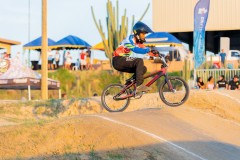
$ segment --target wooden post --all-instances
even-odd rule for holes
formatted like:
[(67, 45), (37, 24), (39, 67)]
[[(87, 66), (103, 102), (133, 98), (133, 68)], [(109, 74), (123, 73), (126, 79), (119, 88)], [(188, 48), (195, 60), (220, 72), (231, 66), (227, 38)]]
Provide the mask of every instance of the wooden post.
[(62, 99), (61, 93), (61, 89), (59, 89), (59, 99)]
[(31, 98), (31, 88), (29, 84), (28, 86), (28, 99), (30, 102)]
[(41, 89), (41, 95), (43, 100), (47, 100), (48, 98), (48, 80), (47, 82), (48, 76), (48, 71), (47, 64), (48, 66), (47, 53), (48, 44), (47, 35), (47, 0), (42, 0), (42, 51), (41, 49), (42, 55), (41, 54), (42, 62), (42, 72)]

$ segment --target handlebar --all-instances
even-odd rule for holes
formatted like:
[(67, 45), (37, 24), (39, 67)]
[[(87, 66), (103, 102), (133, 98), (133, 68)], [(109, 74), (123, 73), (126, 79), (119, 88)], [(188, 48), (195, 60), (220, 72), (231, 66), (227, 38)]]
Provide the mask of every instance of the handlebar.
[(163, 64), (162, 67), (168, 67), (167, 60), (168, 62), (168, 56), (167, 55), (165, 56), (164, 54), (158, 53), (160, 52), (156, 50), (152, 50), (151, 52), (156, 55), (157, 55), (157, 58), (158, 56), (161, 60)]
[(166, 61), (166, 57), (165, 59), (166, 56), (162, 57), (164, 56), (158, 56), (160, 57), (162, 62), (163, 62), (163, 67), (168, 67), (168, 65)]

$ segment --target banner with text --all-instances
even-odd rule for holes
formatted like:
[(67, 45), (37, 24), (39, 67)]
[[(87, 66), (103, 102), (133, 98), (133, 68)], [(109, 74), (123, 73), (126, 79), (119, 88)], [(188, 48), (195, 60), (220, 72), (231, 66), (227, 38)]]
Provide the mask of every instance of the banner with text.
[(210, 0), (199, 0), (196, 5), (194, 9), (194, 68), (196, 69), (200, 66), (202, 65), (205, 60), (204, 56), (205, 50), (205, 29), (208, 17), (209, 10), (209, 6)]

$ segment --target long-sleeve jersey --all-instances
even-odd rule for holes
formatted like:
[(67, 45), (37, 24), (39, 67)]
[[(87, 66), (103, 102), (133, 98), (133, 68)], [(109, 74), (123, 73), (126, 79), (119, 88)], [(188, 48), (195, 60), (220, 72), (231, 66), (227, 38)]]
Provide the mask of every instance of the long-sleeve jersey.
[(145, 54), (149, 52), (150, 52), (150, 48), (146, 47), (142, 44), (140, 44), (134, 43), (134, 37), (135, 36), (131, 35), (129, 36), (122, 41), (119, 47), (115, 50), (114, 55), (115, 56), (130, 56), (133, 52), (139, 54)]

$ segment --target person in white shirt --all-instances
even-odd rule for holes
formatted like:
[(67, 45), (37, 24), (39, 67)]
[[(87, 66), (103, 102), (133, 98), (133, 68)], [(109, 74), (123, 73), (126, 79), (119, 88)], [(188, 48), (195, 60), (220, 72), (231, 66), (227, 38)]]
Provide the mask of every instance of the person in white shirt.
[(65, 56), (66, 61), (65, 62), (65, 68), (70, 70), (71, 68), (72, 57), (69, 51), (68, 51), (66, 55)]
[(59, 51), (56, 51), (54, 58), (55, 58), (56, 67), (54, 68), (58, 69), (59, 68), (59, 64), (60, 56)]

